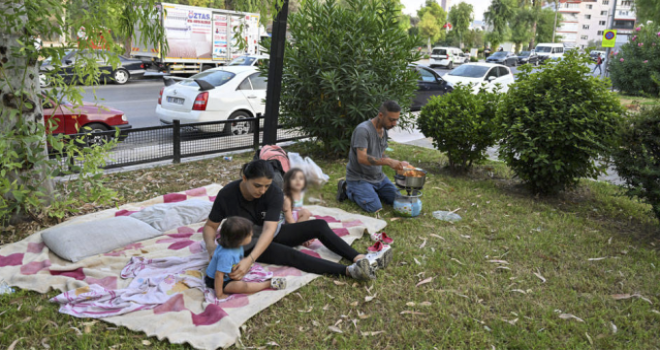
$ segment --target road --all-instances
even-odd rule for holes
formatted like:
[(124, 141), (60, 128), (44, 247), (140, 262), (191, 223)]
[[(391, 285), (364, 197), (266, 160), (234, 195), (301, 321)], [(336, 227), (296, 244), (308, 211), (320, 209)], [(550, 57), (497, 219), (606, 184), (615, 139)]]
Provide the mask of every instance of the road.
[[(96, 100), (99, 104), (124, 111), (131, 125), (136, 128), (161, 125), (155, 113), (156, 105), (160, 89), (164, 86), (161, 75), (149, 75), (143, 79), (130, 81), (124, 85), (118, 85), (110, 84), (96, 87), (96, 99), (94, 95), (94, 88), (90, 87), (83, 87), (84, 92), (83, 96), (85, 101), (92, 102)], [(433, 69), (444, 76), (450, 70), (439, 68)], [(518, 73), (517, 67), (510, 67), (511, 70), (514, 75)], [(424, 61), (420, 61), (419, 64), (424, 64)]]

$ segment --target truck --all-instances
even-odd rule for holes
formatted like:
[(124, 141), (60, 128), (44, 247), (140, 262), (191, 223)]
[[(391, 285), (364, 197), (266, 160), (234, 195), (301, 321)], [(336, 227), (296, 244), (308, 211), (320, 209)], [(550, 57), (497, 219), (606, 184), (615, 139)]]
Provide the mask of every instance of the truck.
[[(157, 12), (153, 20), (163, 27), (164, 37), (168, 44), (146, 45), (141, 40), (139, 26), (135, 27), (131, 48), (131, 56), (143, 61), (148, 70), (162, 72), (175, 75), (180, 74), (194, 74), (208, 69), (227, 64), (237, 57), (245, 55), (259, 55), (261, 50), (260, 41), (262, 36), (268, 36), (259, 21), (260, 14), (166, 3), (156, 3)], [(239, 40), (243, 40), (245, 45), (240, 45)], [(236, 39), (239, 34), (242, 39)]]

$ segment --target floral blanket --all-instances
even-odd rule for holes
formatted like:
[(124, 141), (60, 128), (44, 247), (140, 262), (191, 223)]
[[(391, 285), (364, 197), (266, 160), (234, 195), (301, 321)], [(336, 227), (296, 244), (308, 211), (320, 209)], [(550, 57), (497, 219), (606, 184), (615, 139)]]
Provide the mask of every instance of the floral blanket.
[[(41, 239), (41, 231), (21, 241), (0, 247), (0, 277), (12, 286), (44, 293), (54, 288), (64, 293), (51, 300), (61, 304), (61, 312), (83, 317), (93, 317), (178, 344), (187, 343), (198, 349), (213, 349), (232, 346), (240, 335), (240, 326), (256, 314), (319, 276), (285, 266), (265, 265), (254, 271), (256, 279), (277, 276), (287, 277), (287, 288), (283, 290), (267, 290), (251, 295), (236, 295), (219, 302), (204, 286), (202, 278), (207, 261), (204, 251), (202, 233), (203, 221), (165, 232), (162, 236), (136, 243), (73, 263), (61, 259), (49, 251)], [(372, 233), (382, 230), (386, 225), (384, 221), (365, 216), (348, 213), (339, 209), (316, 206), (306, 206), (318, 220), (326, 220), (334, 232), (350, 243), (362, 236), (365, 230)], [(194, 198), (213, 201), (221, 186), (215, 184), (203, 187), (157, 197), (144, 202), (128, 204), (121, 207), (74, 218), (59, 225), (66, 226), (134, 213), (154, 204), (176, 202)], [(338, 262), (341, 258), (316, 241), (309, 248), (298, 248), (305, 253)]]

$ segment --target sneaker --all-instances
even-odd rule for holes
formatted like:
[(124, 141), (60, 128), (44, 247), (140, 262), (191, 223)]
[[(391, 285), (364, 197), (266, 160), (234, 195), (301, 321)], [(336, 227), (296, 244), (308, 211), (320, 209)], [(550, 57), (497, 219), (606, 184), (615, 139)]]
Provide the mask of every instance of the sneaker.
[(370, 265), (374, 267), (374, 269), (383, 269), (387, 267), (391, 261), (393, 257), (393, 252), (392, 248), (388, 245), (382, 244), (381, 242), (377, 242), (374, 246), (379, 245), (380, 249), (376, 250), (371, 250), (371, 252), (366, 255), (366, 259), (369, 260)]
[(381, 242), (382, 241), (378, 241), (371, 246), (366, 249), (371, 252), (378, 252), (382, 250), (386, 245)]
[(286, 279), (287, 278), (281, 277), (275, 277), (270, 280), (270, 285), (272, 289), (279, 290), (286, 289), (287, 284)]
[(336, 198), (338, 202), (342, 202), (348, 199), (346, 192), (346, 181), (344, 180), (339, 180), (337, 186), (337, 191)]
[(371, 239), (378, 242), (379, 241), (383, 243), (389, 244), (393, 243), (393, 239), (388, 236), (386, 236), (388, 235), (384, 232), (380, 233), (375, 233), (370, 235)]
[(348, 272), (350, 277), (359, 280), (372, 280), (376, 278), (375, 271), (373, 267), (370, 263), (368, 259), (364, 258), (359, 260), (353, 264), (347, 267)]

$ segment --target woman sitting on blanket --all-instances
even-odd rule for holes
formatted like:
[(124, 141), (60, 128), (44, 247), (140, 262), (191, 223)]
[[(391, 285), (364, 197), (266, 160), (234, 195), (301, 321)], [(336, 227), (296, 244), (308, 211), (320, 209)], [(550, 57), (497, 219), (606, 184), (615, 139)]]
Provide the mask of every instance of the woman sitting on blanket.
[[(325, 221), (313, 220), (297, 223), (283, 225), (279, 218), (283, 207), (283, 192), (277, 187), (272, 185), (273, 171), (265, 160), (255, 160), (242, 166), (241, 179), (230, 183), (220, 189), (203, 230), (203, 236), (209, 255), (213, 255), (217, 245), (215, 241), (217, 230), (222, 220), (231, 216), (239, 216), (247, 219), (254, 225), (252, 240), (243, 246), (246, 255), (233, 269), (229, 275), (232, 280), (241, 280), (249, 271), (254, 262), (290, 266), (310, 273), (348, 276), (362, 280), (375, 279), (376, 266), (385, 267), (392, 258), (392, 249), (367, 255), (360, 254), (333, 232)], [(293, 248), (313, 239), (317, 239), (332, 251), (354, 263), (348, 266), (308, 255)]]
[(207, 287), (215, 290), (217, 299), (224, 299), (228, 297), (226, 294), (240, 294), (255, 293), (268, 288), (272, 288), (278, 290), (286, 288), (286, 279), (279, 277), (272, 278), (270, 281), (258, 282), (247, 282), (231, 279), (229, 275), (232, 271), (233, 266), (239, 263), (244, 256), (243, 245), (248, 244), (252, 238), (252, 224), (249, 220), (237, 216), (233, 216), (226, 219), (221, 228), (218, 244), (214, 252), (209, 265), (206, 271), (205, 282)]

